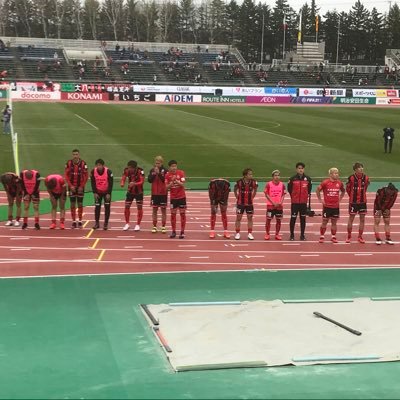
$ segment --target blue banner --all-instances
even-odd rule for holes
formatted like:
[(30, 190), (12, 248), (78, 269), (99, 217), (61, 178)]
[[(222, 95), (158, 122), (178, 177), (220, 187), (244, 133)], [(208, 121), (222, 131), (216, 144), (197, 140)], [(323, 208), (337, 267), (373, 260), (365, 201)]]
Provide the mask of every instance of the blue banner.
[(307, 97), (302, 96), (298, 97), (292, 97), (291, 99), (291, 103), (308, 104), (327, 104), (332, 103), (333, 98), (331, 97)]
[(293, 96), (297, 96), (297, 88), (289, 87), (264, 87), (264, 92), (266, 95), (281, 96), (289, 96), (287, 95)]

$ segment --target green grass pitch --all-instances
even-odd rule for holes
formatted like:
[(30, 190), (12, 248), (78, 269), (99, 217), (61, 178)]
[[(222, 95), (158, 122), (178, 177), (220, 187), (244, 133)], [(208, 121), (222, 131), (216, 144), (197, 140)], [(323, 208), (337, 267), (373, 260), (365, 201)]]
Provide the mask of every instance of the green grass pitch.
[[(399, 180), (400, 152), (395, 141), (393, 154), (383, 154), (382, 128), (389, 124), (398, 130), (398, 108), (295, 107), (185, 106), (172, 105), (105, 104), (29, 103), (13, 103), (14, 130), (18, 132), (20, 169), (35, 168), (44, 176), (50, 173), (62, 173), (65, 161), (69, 159), (73, 148), (79, 148), (82, 156), (91, 168), (97, 158), (103, 158), (116, 176), (120, 176), (128, 160), (135, 159), (147, 172), (153, 163), (154, 156), (161, 154), (167, 163), (170, 159), (178, 160), (180, 169), (185, 170), (190, 182), (205, 181), (210, 177), (239, 177), (244, 168), (251, 167), (258, 178), (267, 179), (273, 169), (280, 169), (283, 177), (292, 176), (296, 161), (304, 161), (307, 166), (306, 172), (313, 178), (326, 177), (328, 168), (335, 166), (339, 168), (343, 178), (352, 173), (352, 165), (356, 160), (364, 163), (366, 173), (376, 180)], [(13, 170), (13, 162), (10, 138), (2, 135), (0, 143), (1, 152), (0, 171)]]

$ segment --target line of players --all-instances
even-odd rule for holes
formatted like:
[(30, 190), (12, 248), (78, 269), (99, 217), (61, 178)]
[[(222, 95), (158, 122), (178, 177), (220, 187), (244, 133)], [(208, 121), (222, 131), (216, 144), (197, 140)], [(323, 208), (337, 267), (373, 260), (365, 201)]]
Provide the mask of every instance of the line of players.
[[(83, 203), (86, 183), (90, 179), (95, 205), (95, 223), (92, 229), (100, 229), (101, 205), (104, 201), (104, 222), (103, 229), (107, 231), (110, 214), (113, 183), (113, 174), (101, 158), (95, 161), (95, 167), (89, 174), (86, 162), (80, 158), (79, 150), (75, 149), (72, 153), (72, 159), (66, 163), (64, 177), (55, 173), (46, 177), (44, 181), (49, 194), (52, 207), (50, 229), (56, 229), (57, 206), (60, 210), (60, 229), (65, 229), (65, 202), (69, 192), (72, 228), (82, 227)], [(354, 218), (358, 213), (360, 220), (357, 241), (365, 244), (363, 236), (367, 203), (367, 189), (370, 182), (368, 176), (364, 174), (362, 163), (354, 163), (353, 168), (354, 174), (349, 176), (345, 188), (339, 177), (338, 168), (330, 168), (328, 177), (316, 188), (316, 194), (323, 207), (319, 242), (324, 243), (328, 221), (331, 222), (331, 241), (336, 244), (337, 221), (339, 217), (339, 205), (347, 191), (349, 198), (349, 214), (346, 243), (351, 242)], [(294, 240), (294, 233), (297, 216), (300, 216), (300, 240), (305, 241), (306, 216), (313, 213), (308, 206), (312, 188), (312, 179), (305, 174), (305, 164), (299, 161), (296, 165), (296, 174), (290, 178), (287, 186), (281, 181), (279, 170), (273, 170), (271, 179), (266, 185), (264, 191), (267, 204), (264, 240), (270, 240), (271, 222), (275, 216), (275, 240), (283, 240), (280, 232), (283, 213), (283, 202), (287, 191), (291, 199), (290, 240)], [(179, 238), (185, 238), (186, 213), (185, 172), (178, 169), (177, 161), (171, 160), (168, 164), (168, 171), (163, 165), (163, 158), (157, 155), (147, 181), (151, 183), (152, 233), (158, 233), (158, 209), (161, 210), (161, 232), (166, 234), (168, 191), (170, 195), (171, 223), (171, 239), (177, 236), (177, 214), (179, 209), (180, 219), (180, 231)], [(37, 170), (23, 170), (19, 176), (11, 172), (1, 175), (1, 181), (7, 193), (9, 208), (7, 226), (20, 226), (21, 202), (25, 202), (22, 229), (27, 229), (30, 203), (34, 206), (35, 229), (39, 229), (40, 175)], [(257, 193), (258, 185), (250, 168), (246, 168), (241, 179), (235, 183), (234, 192), (236, 203), (235, 240), (240, 240), (241, 220), (245, 212), (247, 217), (247, 236), (249, 240), (255, 240), (252, 232), (254, 208), (253, 200)], [(143, 213), (143, 185), (145, 180), (144, 171), (133, 160), (128, 162), (123, 172), (120, 184), (123, 188), (128, 181), (124, 213), (125, 219), (124, 232), (130, 229), (131, 204), (135, 201), (137, 209), (137, 219), (134, 231), (139, 231)], [(215, 238), (216, 213), (220, 210), (225, 238), (229, 238), (227, 211), (230, 188), (230, 182), (222, 177), (210, 181), (208, 189), (211, 209), (210, 230), (209, 238)], [(374, 227), (376, 243), (382, 244), (379, 232), (380, 221), (383, 216), (386, 244), (393, 244), (390, 235), (390, 211), (396, 201), (398, 190), (391, 183), (378, 190), (374, 203)], [(13, 223), (13, 206), (15, 202), (17, 210), (16, 218)]]

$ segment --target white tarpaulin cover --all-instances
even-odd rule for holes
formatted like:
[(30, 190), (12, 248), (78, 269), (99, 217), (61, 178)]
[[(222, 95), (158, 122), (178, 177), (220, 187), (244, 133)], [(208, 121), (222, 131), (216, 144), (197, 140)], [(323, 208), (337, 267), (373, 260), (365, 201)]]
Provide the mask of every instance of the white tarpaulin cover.
[[(166, 304), (148, 305), (149, 310), (159, 322), (159, 330), (173, 352), (167, 353), (170, 362), (175, 370), (185, 370), (257, 366), (274, 366), (292, 364), (296, 365), (329, 363), (395, 361), (400, 360), (400, 300), (375, 301), (365, 298), (346, 301), (328, 302), (322, 300), (318, 302), (284, 302), (280, 300), (245, 302), (235, 305), (214, 305), (174, 306)], [(362, 333), (358, 336), (340, 327), (314, 315), (314, 310)]]

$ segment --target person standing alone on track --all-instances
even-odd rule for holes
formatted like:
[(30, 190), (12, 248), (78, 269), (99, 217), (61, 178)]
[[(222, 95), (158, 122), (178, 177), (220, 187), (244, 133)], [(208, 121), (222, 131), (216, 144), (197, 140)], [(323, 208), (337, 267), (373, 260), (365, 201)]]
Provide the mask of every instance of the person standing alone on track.
[(99, 229), (100, 225), (99, 224), (101, 209), (101, 204), (104, 199), (104, 205), (105, 213), (103, 229), (106, 230), (108, 229), (108, 225), (110, 214), (111, 197), (113, 185), (113, 175), (111, 170), (104, 166), (105, 162), (101, 159), (97, 159), (95, 163), (95, 168), (91, 172), (90, 176), (92, 189), (94, 197), (95, 203), (95, 224), (92, 229)]
[(209, 236), (211, 239), (215, 238), (215, 228), (217, 212), (219, 207), (221, 212), (221, 216), (224, 232), (224, 238), (229, 239), (230, 235), (228, 232), (228, 226), (227, 213), (228, 201), (230, 190), (230, 184), (228, 180), (221, 178), (216, 179), (211, 179), (208, 189), (209, 196), (211, 209), (210, 226), (210, 232)]
[(275, 240), (281, 240), (282, 238), (280, 234), (281, 223), (283, 216), (283, 203), (286, 192), (285, 185), (281, 182), (280, 177), (280, 171), (275, 169), (272, 173), (272, 180), (266, 183), (264, 191), (265, 196), (267, 200), (266, 223), (265, 230), (266, 228), (265, 240), (270, 240), (270, 228), (272, 220), (275, 216), (276, 219)]
[(137, 212), (137, 221), (135, 226), (134, 231), (140, 231), (140, 226), (143, 215), (143, 195), (144, 173), (143, 169), (137, 166), (137, 162), (131, 159), (127, 164), (127, 166), (124, 170), (121, 179), (120, 186), (123, 188), (125, 185), (126, 180), (128, 180), (128, 187), (126, 195), (124, 215), (126, 224), (123, 228), (124, 232), (128, 230), (130, 226), (130, 210), (133, 200), (137, 201), (136, 202)]
[(184, 171), (177, 169), (177, 160), (172, 160), (168, 162), (169, 170), (166, 175), (165, 179), (166, 187), (170, 192), (171, 221), (172, 231), (170, 238), (176, 238), (176, 221), (177, 209), (179, 208), (180, 215), (181, 221), (181, 231), (178, 239), (184, 239), (185, 235), (184, 233), (185, 229), (186, 221), (186, 209), (187, 205), (186, 203), (185, 184), (186, 180)]
[(40, 173), (36, 170), (23, 170), (20, 174), (20, 178), (22, 186), (23, 193), (24, 207), (24, 212), (22, 229), (26, 229), (28, 227), (28, 223), (29, 207), (32, 201), (34, 212), (34, 219), (35, 223), (34, 225), (36, 230), (40, 230), (39, 219), (40, 188)]
[(250, 168), (245, 168), (242, 173), (243, 178), (237, 181), (234, 187), (234, 194), (237, 202), (236, 207), (235, 236), (235, 240), (240, 240), (240, 231), (241, 221), (245, 211), (247, 216), (248, 234), (248, 240), (254, 240), (254, 237), (252, 233), (253, 226), (253, 222), (254, 208), (253, 201), (258, 189), (258, 182), (253, 179), (253, 170)]
[[(322, 219), (322, 223), (320, 229), (320, 236), (319, 243), (323, 243), (325, 239), (325, 234), (329, 220), (331, 220), (331, 240), (334, 244), (338, 242), (336, 238), (337, 226), (337, 220), (339, 219), (340, 209), (340, 203), (345, 194), (345, 189), (343, 184), (339, 178), (339, 170), (336, 168), (329, 168), (329, 178), (324, 180), (317, 188), (316, 193), (318, 200), (323, 204)], [(323, 193), (323, 198), (321, 198), (321, 190)]]
[(56, 229), (57, 209), (57, 203), (60, 207), (60, 229), (65, 229), (65, 203), (67, 196), (67, 186), (64, 179), (61, 175), (56, 174), (52, 174), (47, 176), (44, 182), (50, 197), (51, 209), (51, 220), (50, 229)]
[[(68, 161), (65, 166), (65, 179), (68, 185), (68, 189), (70, 198), (70, 202), (72, 223), (72, 228), (82, 227), (83, 204), (84, 192), (88, 177), (88, 170), (86, 162), (80, 158), (80, 153), (78, 149), (74, 149), (72, 152), (72, 159)], [(78, 222), (76, 222), (76, 203), (78, 203)]]
[(348, 177), (348, 180), (346, 184), (346, 191), (349, 196), (349, 216), (347, 228), (347, 235), (346, 244), (351, 242), (353, 224), (356, 214), (359, 214), (359, 227), (358, 242), (364, 245), (365, 241), (363, 235), (365, 223), (365, 216), (367, 212), (367, 189), (370, 183), (368, 176), (364, 174), (364, 168), (362, 163), (356, 162), (353, 166), (354, 174)]
[(155, 157), (154, 167), (150, 171), (148, 177), (148, 182), (151, 183), (151, 196), (152, 218), (153, 226), (151, 232), (156, 234), (158, 230), (157, 225), (157, 220), (158, 208), (162, 209), (161, 210), (161, 231), (164, 235), (166, 232), (166, 222), (167, 216), (166, 212), (167, 200), (167, 190), (165, 182), (165, 177), (167, 172), (163, 165), (164, 160), (160, 155)]
[(391, 153), (392, 151), (393, 142), (394, 138), (394, 128), (389, 127), (385, 127), (383, 130), (384, 146), (384, 152), (387, 153), (387, 152)]
[(398, 189), (390, 182), (386, 187), (381, 188), (377, 191), (374, 203), (374, 230), (376, 242), (377, 245), (381, 245), (382, 243), (379, 232), (379, 225), (382, 216), (384, 221), (385, 239), (386, 244), (392, 245), (395, 243), (391, 240), (390, 231), (390, 220), (391, 210), (397, 198), (398, 193)]
[[(22, 187), (20, 178), (16, 174), (11, 172), (8, 172), (1, 175), (0, 180), (3, 185), (6, 192), (8, 204), (8, 219), (5, 225), (8, 226), (20, 226), (21, 209), (22, 195)], [(14, 201), (16, 206), (16, 218), (13, 223), (13, 211)]]
[(300, 240), (306, 240), (305, 235), (307, 208), (307, 202), (311, 194), (312, 186), (312, 179), (304, 173), (305, 165), (302, 161), (296, 164), (296, 174), (289, 179), (288, 186), (288, 192), (291, 197), (291, 208), (290, 231), (290, 240), (294, 241), (294, 230), (298, 213), (300, 215)]

